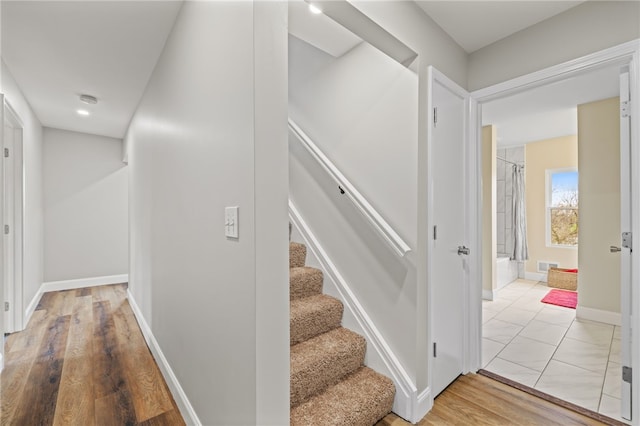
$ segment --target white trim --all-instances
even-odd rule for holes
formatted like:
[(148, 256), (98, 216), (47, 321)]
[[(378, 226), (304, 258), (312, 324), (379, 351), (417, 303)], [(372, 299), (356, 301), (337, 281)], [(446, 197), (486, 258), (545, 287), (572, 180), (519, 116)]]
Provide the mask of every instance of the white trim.
[(74, 289), (97, 286), (123, 283), (127, 283), (129, 279), (129, 274), (121, 274), (119, 275), (105, 276), (70, 280), (47, 282), (41, 284), (36, 293), (26, 308), (24, 314), (24, 320), (23, 325), (26, 327), (38, 304), (42, 296), (45, 292), (69, 290)]
[(412, 249), (398, 234), (391, 226), (371, 205), (347, 179), (337, 168), (331, 161), (313, 142), (290, 117), (288, 121), (290, 130), (314, 158), (323, 168), (336, 182), (347, 197), (352, 201), (359, 211), (373, 228), (391, 248), (395, 251), (398, 256), (403, 257)]
[(536, 281), (547, 282), (547, 274), (545, 273), (541, 273), (531, 272), (525, 271), (524, 278), (524, 279), (529, 280)]
[(131, 292), (127, 288), (127, 297), (132, 310), (144, 337), (157, 363), (183, 418), (188, 425), (200, 426), (202, 425), (196, 413), (162, 351), (133, 296)]
[[(618, 65), (623, 66), (628, 65), (630, 70), (631, 96), (632, 103), (640, 103), (640, 88), (638, 75), (640, 66), (640, 38), (601, 51), (566, 62), (501, 83), (472, 92), (471, 96), (478, 102), (478, 114), (481, 113), (482, 103), (516, 94), (535, 87), (539, 87), (603, 67)], [(631, 116), (631, 172), (632, 211), (640, 211), (640, 142), (640, 118), (639, 109), (633, 106)], [(631, 318), (631, 360), (640, 360), (640, 328), (638, 324), (638, 314)], [(640, 407), (640, 368), (633, 366), (632, 389), (632, 407)], [(640, 250), (631, 253), (631, 286), (635, 288), (640, 284), (640, 277), (637, 273), (640, 269)], [(640, 312), (640, 294), (634, 293), (631, 300), (631, 312)], [(640, 228), (640, 215), (635, 214), (632, 218), (632, 228), (636, 233)], [(474, 142), (477, 146), (481, 140), (479, 133), (479, 122), (476, 128), (476, 138)], [(471, 340), (471, 344), (481, 348), (481, 342)], [(481, 180), (481, 168), (476, 173), (476, 179)], [(634, 416), (633, 423), (640, 424), (639, 416)], [(530, 279), (532, 274), (526, 273), (525, 278)], [(474, 283), (480, 290), (482, 283)], [(586, 308), (579, 308), (583, 316)], [(480, 203), (476, 208), (482, 208)], [(610, 317), (606, 313), (603, 317)], [(588, 310), (586, 316), (590, 315)]]
[(618, 326), (621, 326), (622, 322), (622, 317), (621, 313), (590, 308), (578, 306), (576, 310), (576, 318), (594, 321)]
[(129, 278), (128, 274), (122, 274), (120, 275), (104, 276), (79, 279), (48, 282), (44, 282), (41, 287), (43, 292), (58, 291), (105, 285), (124, 283), (128, 282)]
[(366, 312), (349, 286), (300, 214), (293, 202), (289, 199), (289, 218), (302, 237), (309, 251), (317, 259), (326, 278), (330, 279), (335, 286), (343, 303), (356, 320), (362, 331), (367, 342), (367, 346), (375, 351), (384, 364), (396, 387), (396, 394), (393, 407), (393, 411), (398, 415), (412, 422), (416, 423), (423, 418), (431, 407), (431, 402), (420, 398), (429, 398), (430, 394), (429, 387), (419, 394), (415, 385), (406, 371), (382, 335)]
[(44, 292), (43, 285), (41, 285), (27, 307), (24, 314), (24, 327), (26, 328), (36, 308), (39, 303), (42, 296)]
[(487, 290), (483, 289), (482, 292), (482, 299), (492, 301), (496, 299), (498, 291), (498, 289), (491, 290)]
[(555, 81), (559, 81), (581, 73), (590, 71), (601, 66), (609, 66), (618, 62), (622, 65), (630, 60), (633, 55), (640, 51), (640, 39), (631, 41), (582, 57), (500, 83), (484, 88), (473, 91), (470, 95), (479, 102), (486, 102), (511, 95), (532, 88), (548, 84)]
[[(432, 409), (433, 405), (434, 398), (431, 394), (431, 389), (428, 387), (418, 394), (414, 403), (414, 418), (410, 421), (415, 424), (417, 423)], [(425, 413), (418, 418), (415, 416), (419, 413)]]
[[(569, 167), (565, 168), (545, 169), (545, 243), (547, 248), (565, 248), (577, 250), (579, 245), (552, 244), (551, 239), (551, 209), (556, 207), (551, 206), (552, 200), (552, 178), (553, 174), (572, 172), (578, 173), (578, 167)], [(565, 208), (568, 209), (573, 209), (577, 210), (580, 208), (577, 207), (573, 208)]]

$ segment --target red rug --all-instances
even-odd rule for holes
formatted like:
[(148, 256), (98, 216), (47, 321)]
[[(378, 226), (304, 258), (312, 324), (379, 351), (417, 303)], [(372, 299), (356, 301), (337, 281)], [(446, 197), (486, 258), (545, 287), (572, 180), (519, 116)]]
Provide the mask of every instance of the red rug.
[(575, 309), (577, 305), (577, 301), (578, 293), (571, 291), (555, 289), (551, 289), (548, 293), (540, 302), (545, 303), (565, 307)]

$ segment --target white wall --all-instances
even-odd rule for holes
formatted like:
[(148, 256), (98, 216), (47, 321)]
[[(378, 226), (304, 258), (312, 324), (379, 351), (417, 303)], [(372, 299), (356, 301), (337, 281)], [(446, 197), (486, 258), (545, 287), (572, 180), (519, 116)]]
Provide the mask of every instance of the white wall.
[(122, 140), (106, 137), (44, 127), (43, 175), (44, 179), (44, 282), (128, 274), (128, 222), (127, 167), (122, 161)]
[(467, 83), (467, 53), (421, 9), (418, 5), (411, 1), (363, 1), (357, 0), (351, 2), (370, 18), (418, 53), (419, 68), (421, 76), (426, 75), (426, 67), (431, 65), (465, 88)]
[(415, 73), (397, 63), (367, 43), (362, 43), (341, 57), (336, 59), (290, 35), (289, 86), (289, 115), (334, 163), (338, 168), (411, 246), (415, 247), (417, 215), (417, 130), (418, 79)]
[(23, 302), (25, 309), (34, 297), (43, 281), (43, 177), (42, 173), (43, 155), (43, 132), (41, 124), (29, 105), (3, 60), (2, 65), (2, 73), (1, 90), (18, 115), (23, 124), (24, 189), (25, 193), (24, 204), (23, 241)]
[[(130, 188), (131, 290), (178, 380), (203, 424), (212, 425), (289, 424), (289, 350), (287, 221), (286, 68), (286, 5), (269, 2), (185, 2), (128, 131)], [(224, 206), (239, 206), (239, 240), (225, 239)]]
[[(589, 319), (597, 319), (588, 316), (589, 310), (603, 311), (618, 314), (621, 310), (621, 253), (611, 253), (608, 246), (620, 246), (621, 233), (620, 150), (620, 98), (616, 97), (578, 105), (578, 129), (577, 146), (578, 150), (580, 211), (579, 220), (578, 288), (580, 295), (577, 315)], [(583, 314), (586, 307), (587, 315)]]
[[(290, 36), (289, 83), (289, 114), (303, 130), (412, 248), (416, 248), (417, 202), (418, 78), (414, 72), (402, 66), (366, 43), (362, 43), (341, 57), (336, 59), (295, 38)], [(296, 140), (290, 140), (290, 197), (328, 254), (411, 377), (415, 379), (417, 368), (416, 345), (416, 285), (415, 266), (409, 261), (400, 259), (372, 229), (348, 199), (339, 193), (336, 185)]]
[(640, 1), (587, 1), (567, 11), (496, 42), (469, 55), (468, 70), (468, 89), (473, 90), (485, 87), (599, 51), (640, 37)]

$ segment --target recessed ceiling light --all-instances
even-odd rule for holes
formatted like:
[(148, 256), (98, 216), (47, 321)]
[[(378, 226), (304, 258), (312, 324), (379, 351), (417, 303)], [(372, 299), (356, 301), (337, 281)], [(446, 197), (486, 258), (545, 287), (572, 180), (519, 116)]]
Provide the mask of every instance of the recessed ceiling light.
[(309, 10), (314, 14), (321, 14), (322, 12), (322, 10), (317, 6), (313, 4), (309, 4)]
[(97, 104), (98, 101), (96, 97), (91, 95), (83, 94), (81, 95), (80, 96), (80, 101), (87, 104)]
[(77, 114), (81, 115), (82, 116), (88, 116), (90, 115), (89, 111), (81, 109), (79, 109), (78, 111), (77, 109)]

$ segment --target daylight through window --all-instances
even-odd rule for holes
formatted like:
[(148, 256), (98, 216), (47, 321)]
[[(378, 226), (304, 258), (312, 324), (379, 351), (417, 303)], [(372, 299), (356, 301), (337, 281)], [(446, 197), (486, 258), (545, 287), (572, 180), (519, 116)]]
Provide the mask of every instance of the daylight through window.
[(548, 231), (547, 240), (550, 245), (573, 246), (577, 246), (579, 233), (578, 224), (579, 211), (578, 182), (578, 170), (564, 170), (562, 171), (547, 171), (547, 215)]

